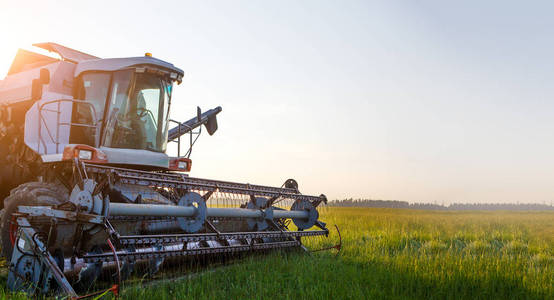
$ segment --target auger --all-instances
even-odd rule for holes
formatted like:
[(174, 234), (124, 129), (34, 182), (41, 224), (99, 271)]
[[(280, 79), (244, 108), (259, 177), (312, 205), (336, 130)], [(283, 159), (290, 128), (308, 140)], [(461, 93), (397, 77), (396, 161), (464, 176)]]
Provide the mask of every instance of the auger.
[[(3, 200), (0, 233), (2, 252), (9, 264), (8, 286), (11, 290), (37, 294), (61, 294), (76, 298), (80, 293), (116, 284), (109, 289), (117, 291), (117, 286), (136, 275), (153, 277), (162, 268), (170, 268), (182, 261), (192, 261), (238, 253), (283, 248), (304, 248), (303, 238), (329, 235), (326, 224), (319, 220), (318, 205), (328, 202), (324, 195), (314, 196), (301, 194), (296, 181), (289, 179), (280, 188), (190, 177), (192, 148), (204, 126), (210, 136), (218, 129), (216, 116), (222, 111), (220, 106), (202, 113), (199, 107), (196, 116), (185, 122), (172, 121), (169, 117), (173, 85), (182, 83), (183, 71), (169, 63), (152, 57), (149, 53), (142, 57), (103, 59), (53, 43), (42, 43), (34, 45), (57, 54), (60, 59), (24, 50), (19, 50), (5, 79), (0, 82), (0, 196)], [(171, 157), (165, 153), (169, 142), (177, 144), (177, 156)], [(180, 151), (188, 139), (188, 149), (183, 156)]]

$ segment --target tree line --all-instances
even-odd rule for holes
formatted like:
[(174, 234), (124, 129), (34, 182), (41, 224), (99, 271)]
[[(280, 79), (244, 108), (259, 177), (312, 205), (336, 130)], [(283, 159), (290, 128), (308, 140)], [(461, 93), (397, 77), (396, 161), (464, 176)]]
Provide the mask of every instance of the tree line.
[(513, 210), (517, 211), (534, 210), (554, 210), (554, 206), (552, 205), (532, 203), (455, 203), (446, 205), (427, 203), (410, 203), (405, 201), (391, 200), (356, 199), (351, 198), (347, 199), (329, 201), (328, 206), (359, 207), (393, 208), (421, 209), (430, 210)]

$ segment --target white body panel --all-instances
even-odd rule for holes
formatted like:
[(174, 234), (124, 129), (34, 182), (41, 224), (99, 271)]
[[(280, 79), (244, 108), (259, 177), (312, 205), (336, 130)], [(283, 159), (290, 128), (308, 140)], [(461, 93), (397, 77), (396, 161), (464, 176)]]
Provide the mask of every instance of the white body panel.
[(122, 149), (116, 148), (100, 147), (100, 150), (104, 152), (108, 158), (108, 163), (113, 164), (143, 165), (165, 168), (169, 168), (169, 157), (164, 153), (150, 151), (146, 150), (132, 149)]
[(48, 69), (50, 74), (50, 83), (44, 86), (44, 91), (47, 91), (51, 93), (64, 94), (63, 98), (66, 98), (72, 94), (73, 74), (75, 67), (72, 63), (60, 61), (56, 63), (51, 64), (38, 68), (10, 75), (0, 82), (0, 103), (4, 103), (9, 104), (29, 100), (31, 99), (32, 87), (32, 80), (40, 77), (40, 69)]
[(73, 103), (68, 101), (55, 101), (62, 99), (73, 99), (66, 95), (53, 93), (45, 92), (42, 99), (36, 102), (27, 112), (25, 118), (24, 140), (26, 145), (35, 151), (40, 155), (62, 153), (65, 145), (69, 144), (70, 126)]
[(183, 77), (183, 71), (172, 64), (156, 58), (144, 56), (145, 57), (117, 58), (101, 59), (84, 61), (79, 63), (75, 69), (74, 77), (77, 77), (81, 74), (88, 71), (113, 71), (120, 70), (134, 66), (141, 65), (153, 65), (165, 68), (166, 69), (172, 70), (179, 74), (179, 76)]

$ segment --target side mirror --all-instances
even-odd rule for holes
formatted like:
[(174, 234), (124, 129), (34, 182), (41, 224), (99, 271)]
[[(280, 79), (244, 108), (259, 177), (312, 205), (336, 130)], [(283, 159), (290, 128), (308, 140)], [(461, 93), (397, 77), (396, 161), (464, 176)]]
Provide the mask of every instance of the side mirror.
[(210, 136), (214, 134), (217, 131), (218, 127), (216, 115), (213, 115), (209, 117), (207, 123), (206, 121), (205, 126)]
[(49, 84), (50, 82), (50, 74), (48, 69), (44, 68), (40, 69), (40, 74), (38, 79), (33, 79), (32, 82), (32, 95), (31, 93), (32, 100), (38, 100), (42, 98), (42, 89), (44, 84)]

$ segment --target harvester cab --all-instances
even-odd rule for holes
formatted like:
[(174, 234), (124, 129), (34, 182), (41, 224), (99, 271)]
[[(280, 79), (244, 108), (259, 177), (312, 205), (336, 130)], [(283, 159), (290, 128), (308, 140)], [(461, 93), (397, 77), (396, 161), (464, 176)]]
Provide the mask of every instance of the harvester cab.
[[(327, 201), (324, 195), (312, 196), (300, 194), (296, 181), (289, 180), (280, 188), (190, 177), (192, 146), (204, 126), (211, 136), (218, 128), (216, 116), (222, 110), (219, 106), (202, 113), (198, 107), (197, 115), (185, 122), (169, 120), (173, 86), (182, 82), (183, 71), (167, 62), (154, 58), (148, 53), (142, 57), (103, 59), (53, 43), (43, 43), (34, 45), (59, 54), (59, 59), (24, 50), (19, 51), (5, 79), (0, 82), (0, 193), (3, 200), (0, 228), (2, 253), (10, 263), (8, 285), (11, 290), (23, 290), (30, 293), (59, 293), (76, 296), (79, 291), (91, 289), (99, 278), (120, 282), (141, 270), (153, 276), (161, 266), (184, 260), (194, 260), (201, 256), (280, 248), (306, 248), (303, 238), (328, 235), (329, 231), (319, 219), (318, 206)], [(177, 143), (177, 157), (169, 157), (166, 152), (169, 141)], [(181, 139), (187, 133), (190, 137), (188, 150), (181, 156)]]
[[(32, 59), (27, 51), (20, 50), (7, 78), (3, 82), (0, 95), (5, 96), (2, 102), (31, 102), (19, 104), (30, 106), (25, 113), (24, 141), (26, 145), (44, 160), (51, 161), (59, 160), (65, 146), (73, 144), (90, 146), (102, 152), (110, 164), (131, 165), (139, 165), (156, 169), (169, 167), (169, 160), (165, 154), (168, 141), (169, 114), (173, 84), (182, 82), (183, 71), (168, 63), (148, 55), (141, 57), (102, 59), (51, 43), (37, 44), (37, 46), (56, 52), (63, 58), (59, 61), (51, 62), (51, 58), (33, 54)], [(216, 116), (220, 109), (207, 117), (213, 129)], [(191, 127), (183, 127), (179, 122), (172, 122), (181, 127), (181, 135), (190, 131)], [(27, 71), (29, 65), (38, 66)], [(30, 93), (30, 101), (24, 97)], [(38, 71), (39, 77), (33, 80)], [(85, 158), (91, 154), (82, 154)]]

